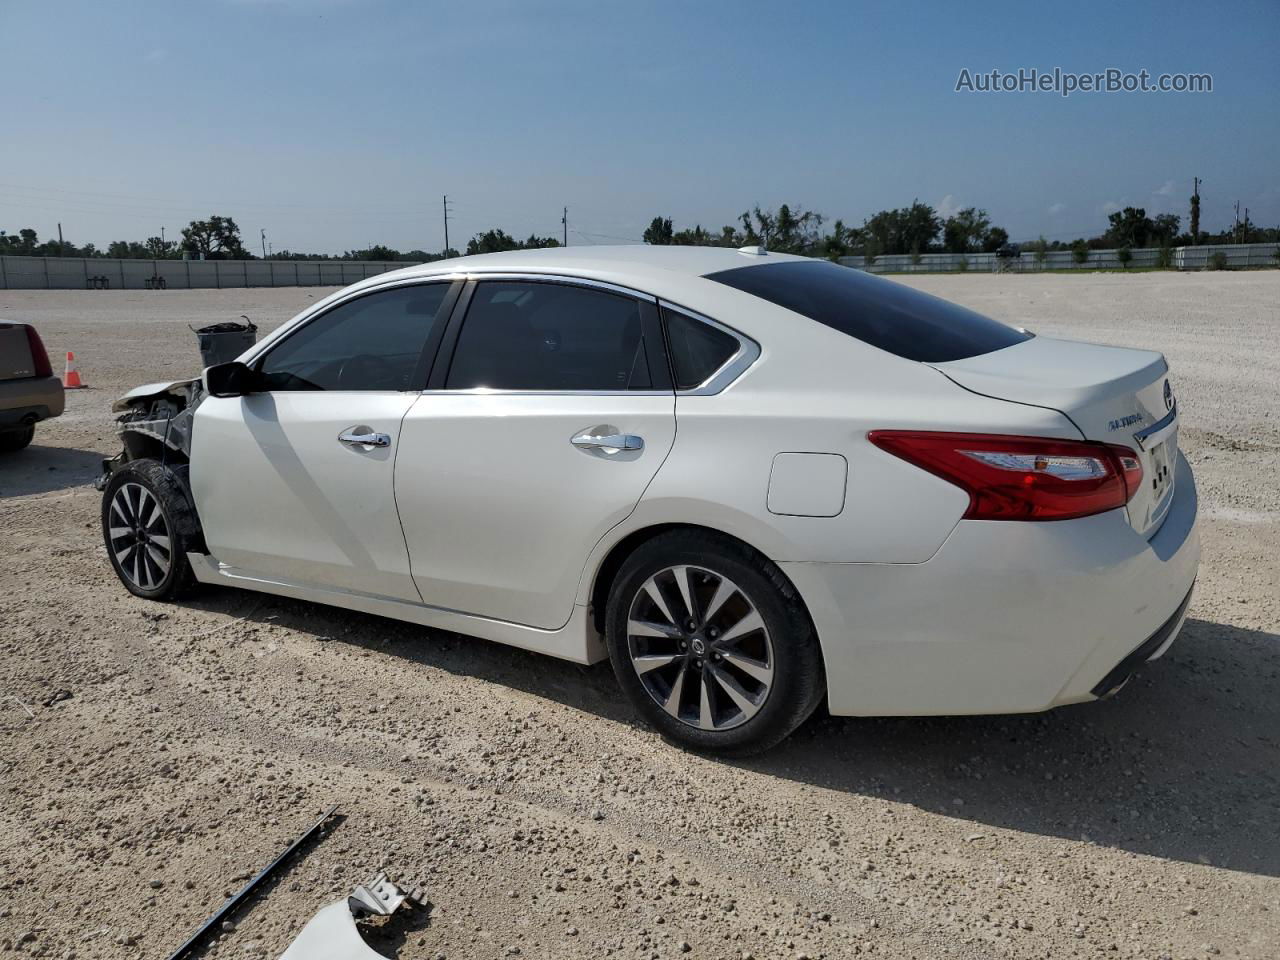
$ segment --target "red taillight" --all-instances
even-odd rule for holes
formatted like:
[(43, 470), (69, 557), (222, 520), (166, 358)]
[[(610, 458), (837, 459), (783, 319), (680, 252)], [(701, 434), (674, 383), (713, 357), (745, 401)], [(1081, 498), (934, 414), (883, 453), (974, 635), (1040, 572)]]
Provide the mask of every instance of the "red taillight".
[(25, 325), (27, 339), (33, 364), (34, 377), (52, 377), (52, 368), (45, 348), (40, 337), (31, 325)]
[(1143, 469), (1139, 458), (1133, 450), (1127, 447), (1116, 445), (1108, 445), (1120, 464), (1127, 490), (1126, 502), (1134, 496), (1140, 488), (1143, 476)]
[(964, 489), (971, 497), (964, 519), (1013, 520), (1060, 520), (1087, 516), (1124, 506), (1140, 486), (1143, 471), (1137, 455), (1127, 447), (1099, 443), (1016, 436), (963, 433), (883, 430), (867, 434), (873, 444)]

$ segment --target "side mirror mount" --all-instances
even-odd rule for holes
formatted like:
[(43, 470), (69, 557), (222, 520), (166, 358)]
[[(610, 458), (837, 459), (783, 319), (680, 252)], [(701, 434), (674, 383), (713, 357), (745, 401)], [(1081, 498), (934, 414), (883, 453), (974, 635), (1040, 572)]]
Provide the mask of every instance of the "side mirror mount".
[(246, 395), (259, 391), (261, 384), (261, 379), (258, 373), (241, 361), (232, 361), (208, 367), (204, 373), (204, 384), (208, 393), (217, 397), (237, 397)]

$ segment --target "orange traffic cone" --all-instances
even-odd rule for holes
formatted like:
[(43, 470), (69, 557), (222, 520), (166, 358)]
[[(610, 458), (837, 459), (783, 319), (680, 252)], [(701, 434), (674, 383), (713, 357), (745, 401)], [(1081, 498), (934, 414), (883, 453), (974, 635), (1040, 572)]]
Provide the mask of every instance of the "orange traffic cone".
[(66, 362), (64, 380), (64, 389), (75, 389), (84, 388), (88, 385), (84, 384), (76, 368), (74, 354), (69, 350), (66, 355)]

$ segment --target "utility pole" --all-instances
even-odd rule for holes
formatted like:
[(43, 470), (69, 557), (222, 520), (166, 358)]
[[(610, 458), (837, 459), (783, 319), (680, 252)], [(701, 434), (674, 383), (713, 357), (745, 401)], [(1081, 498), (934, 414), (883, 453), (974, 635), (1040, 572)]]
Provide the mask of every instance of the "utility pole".
[(449, 203), (446, 195), (443, 195), (442, 200), (444, 231), (444, 252), (446, 256), (450, 248), (448, 232), (449, 210)]
[(1248, 233), (1249, 221), (1248, 208), (1246, 207), (1244, 211), (1244, 218), (1241, 224), (1241, 235), (1240, 242), (1247, 244), (1248, 242)]
[(59, 247), (59, 257), (65, 256), (65, 251), (61, 223), (58, 223)]
[(567, 205), (563, 209), (562, 221), (563, 229), (563, 245), (567, 248)]
[(265, 228), (260, 228), (260, 236), (262, 245), (263, 259), (267, 259), (267, 253), (265, 232)]
[(1233, 238), (1237, 238), (1238, 243), (1239, 223), (1239, 209), (1240, 205), (1238, 200), (1234, 204), (1235, 215), (1234, 213), (1233, 234)]
[(1194, 186), (1191, 201), (1191, 217), (1190, 230), (1193, 245), (1199, 245), (1200, 199), (1198, 188), (1200, 182), (1200, 178), (1194, 176), (1193, 180)]
[(161, 233), (162, 247), (161, 249), (163, 255), (167, 252), (167, 247), (165, 237), (165, 228), (162, 224)]

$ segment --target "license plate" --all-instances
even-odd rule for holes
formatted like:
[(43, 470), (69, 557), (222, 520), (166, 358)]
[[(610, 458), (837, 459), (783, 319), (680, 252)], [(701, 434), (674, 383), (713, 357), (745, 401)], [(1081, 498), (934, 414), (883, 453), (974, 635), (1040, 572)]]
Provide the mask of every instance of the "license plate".
[(1150, 456), (1151, 466), (1152, 488), (1155, 496), (1158, 500), (1168, 487), (1172, 477), (1170, 461), (1172, 449), (1170, 441), (1166, 441), (1158, 444), (1152, 448)]

